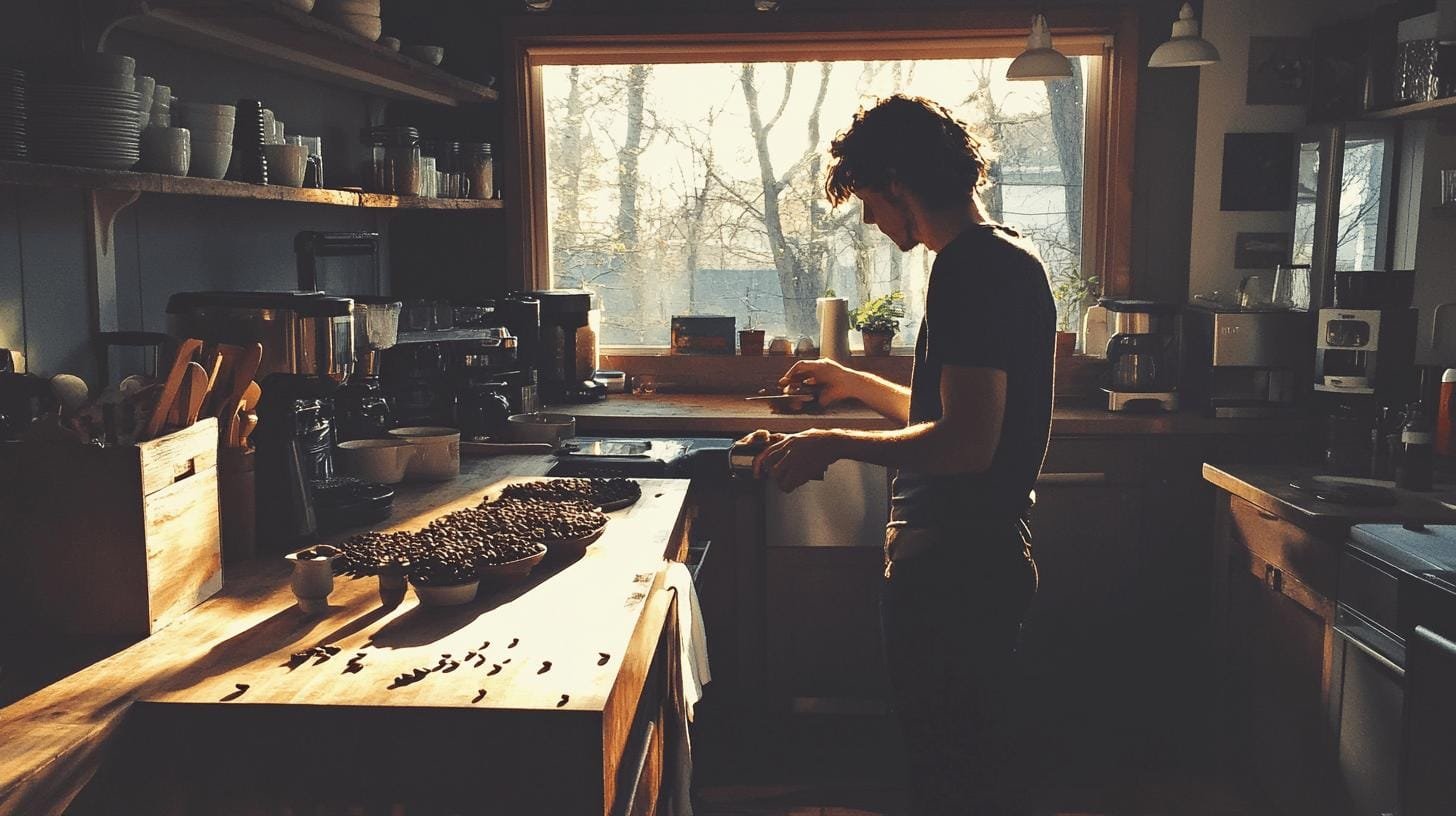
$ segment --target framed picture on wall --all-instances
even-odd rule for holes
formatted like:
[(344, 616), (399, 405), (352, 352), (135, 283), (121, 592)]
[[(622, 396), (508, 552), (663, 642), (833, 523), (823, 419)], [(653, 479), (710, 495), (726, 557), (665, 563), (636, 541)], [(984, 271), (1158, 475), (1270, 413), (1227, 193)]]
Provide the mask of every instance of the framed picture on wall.
[(1221, 211), (1287, 211), (1292, 208), (1295, 137), (1287, 133), (1227, 133), (1225, 137), (1222, 172)]

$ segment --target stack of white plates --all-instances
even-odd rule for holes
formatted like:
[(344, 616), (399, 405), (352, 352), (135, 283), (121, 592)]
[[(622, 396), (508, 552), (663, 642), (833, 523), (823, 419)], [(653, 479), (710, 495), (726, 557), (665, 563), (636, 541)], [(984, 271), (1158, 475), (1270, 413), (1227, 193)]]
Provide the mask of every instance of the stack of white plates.
[(81, 85), (52, 83), (32, 86), (29, 101), (29, 145), (31, 155), (41, 162), (120, 170), (129, 169), (140, 160), (140, 128), (139, 117), (142, 95), (139, 91)]
[(314, 13), (370, 41), (377, 41), (382, 33), (381, 6), (380, 0), (319, 0)]
[(9, 67), (0, 67), (0, 160), (28, 160), (27, 139), (27, 116), (25, 74), (22, 70)]

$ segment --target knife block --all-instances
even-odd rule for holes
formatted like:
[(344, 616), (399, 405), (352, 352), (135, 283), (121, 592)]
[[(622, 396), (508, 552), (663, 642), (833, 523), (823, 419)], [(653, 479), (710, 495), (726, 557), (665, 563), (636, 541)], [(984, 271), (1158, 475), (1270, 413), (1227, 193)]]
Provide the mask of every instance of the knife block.
[(168, 435), (131, 446), (98, 447), (56, 442), (20, 443), (12, 447), (17, 530), (13, 598), (24, 611), (21, 619), (40, 632), (71, 635), (146, 636), (160, 629), (221, 589), (222, 576), (219, 517), (217, 420), (208, 418)]

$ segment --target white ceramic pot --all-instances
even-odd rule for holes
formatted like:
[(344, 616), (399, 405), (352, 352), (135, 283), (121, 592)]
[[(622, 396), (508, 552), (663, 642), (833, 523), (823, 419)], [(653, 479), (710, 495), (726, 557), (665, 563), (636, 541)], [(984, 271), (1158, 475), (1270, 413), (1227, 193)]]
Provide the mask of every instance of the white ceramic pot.
[(265, 144), (263, 148), (267, 161), (269, 182), (281, 186), (302, 187), (307, 164), (308, 150), (300, 145), (278, 144)]
[(511, 442), (546, 443), (558, 449), (565, 440), (575, 436), (575, 419), (572, 415), (544, 413), (511, 414), (507, 420), (507, 433)]
[(412, 480), (442, 481), (454, 478), (460, 474), (460, 433), (458, 429), (442, 427), (406, 427), (387, 431), (390, 436), (407, 441), (416, 448), (406, 470), (405, 479)]
[(327, 545), (321, 545), (284, 556), (294, 565), (290, 585), (300, 608), (307, 613), (314, 614), (325, 611), (328, 607), (327, 598), (333, 588), (333, 562), (340, 553), (337, 549)]
[(393, 484), (403, 481), (410, 461), (414, 457), (415, 447), (406, 439), (365, 439), (342, 442), (335, 447), (340, 468), (346, 475), (355, 476), (370, 482)]

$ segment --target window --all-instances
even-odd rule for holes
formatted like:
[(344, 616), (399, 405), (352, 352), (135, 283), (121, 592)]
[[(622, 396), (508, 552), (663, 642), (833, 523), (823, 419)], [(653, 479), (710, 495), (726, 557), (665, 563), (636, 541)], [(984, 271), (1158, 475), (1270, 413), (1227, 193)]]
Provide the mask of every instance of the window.
[[(1369, 123), (1355, 123), (1344, 126), (1319, 126), (1309, 129), (1300, 141), (1292, 247), (1292, 262), (1312, 264), (1316, 277), (1322, 278), (1328, 270), (1343, 271), (1384, 269), (1389, 267), (1389, 235), (1395, 152), (1394, 135), (1388, 126)], [(1331, 175), (1338, 167), (1339, 180), (1326, 180), (1323, 175)], [(1321, 171), (1328, 160), (1328, 172)]]
[[(698, 49), (684, 43), (633, 43), (559, 37), (518, 45), (529, 107), (522, 130), (529, 143), (524, 182), (531, 191), (525, 232), (536, 239), (527, 253), (527, 281), (535, 285), (587, 288), (600, 297), (604, 346), (666, 347), (673, 314), (724, 314), (774, 335), (818, 337), (814, 300), (831, 290), (852, 304), (896, 290), (905, 292), (907, 313), (896, 343), (912, 344), (922, 316), (925, 287), (934, 254), (922, 248), (903, 254), (873, 226), (863, 225), (858, 201), (831, 210), (822, 191), (828, 144), (860, 107), (895, 92), (923, 96), (941, 103), (990, 139), (996, 155), (983, 199), (993, 218), (1018, 228), (1037, 244), (1055, 285), (1097, 277), (1113, 292), (1126, 289), (1125, 248), (1128, 219), (1118, 215), (1120, 181), (1100, 190), (1097, 179), (1117, 178), (1112, 157), (1127, 161), (1107, 132), (1116, 119), (1110, 103), (1115, 52), (1109, 34), (1058, 35), (1058, 47), (1073, 56), (1074, 79), (1055, 83), (1008, 82), (1005, 69), (1026, 41), (1019, 37), (961, 31), (956, 41), (880, 38), (837, 50), (798, 44), (713, 43)], [(1076, 326), (1086, 299), (1057, 304), (1069, 325)]]

